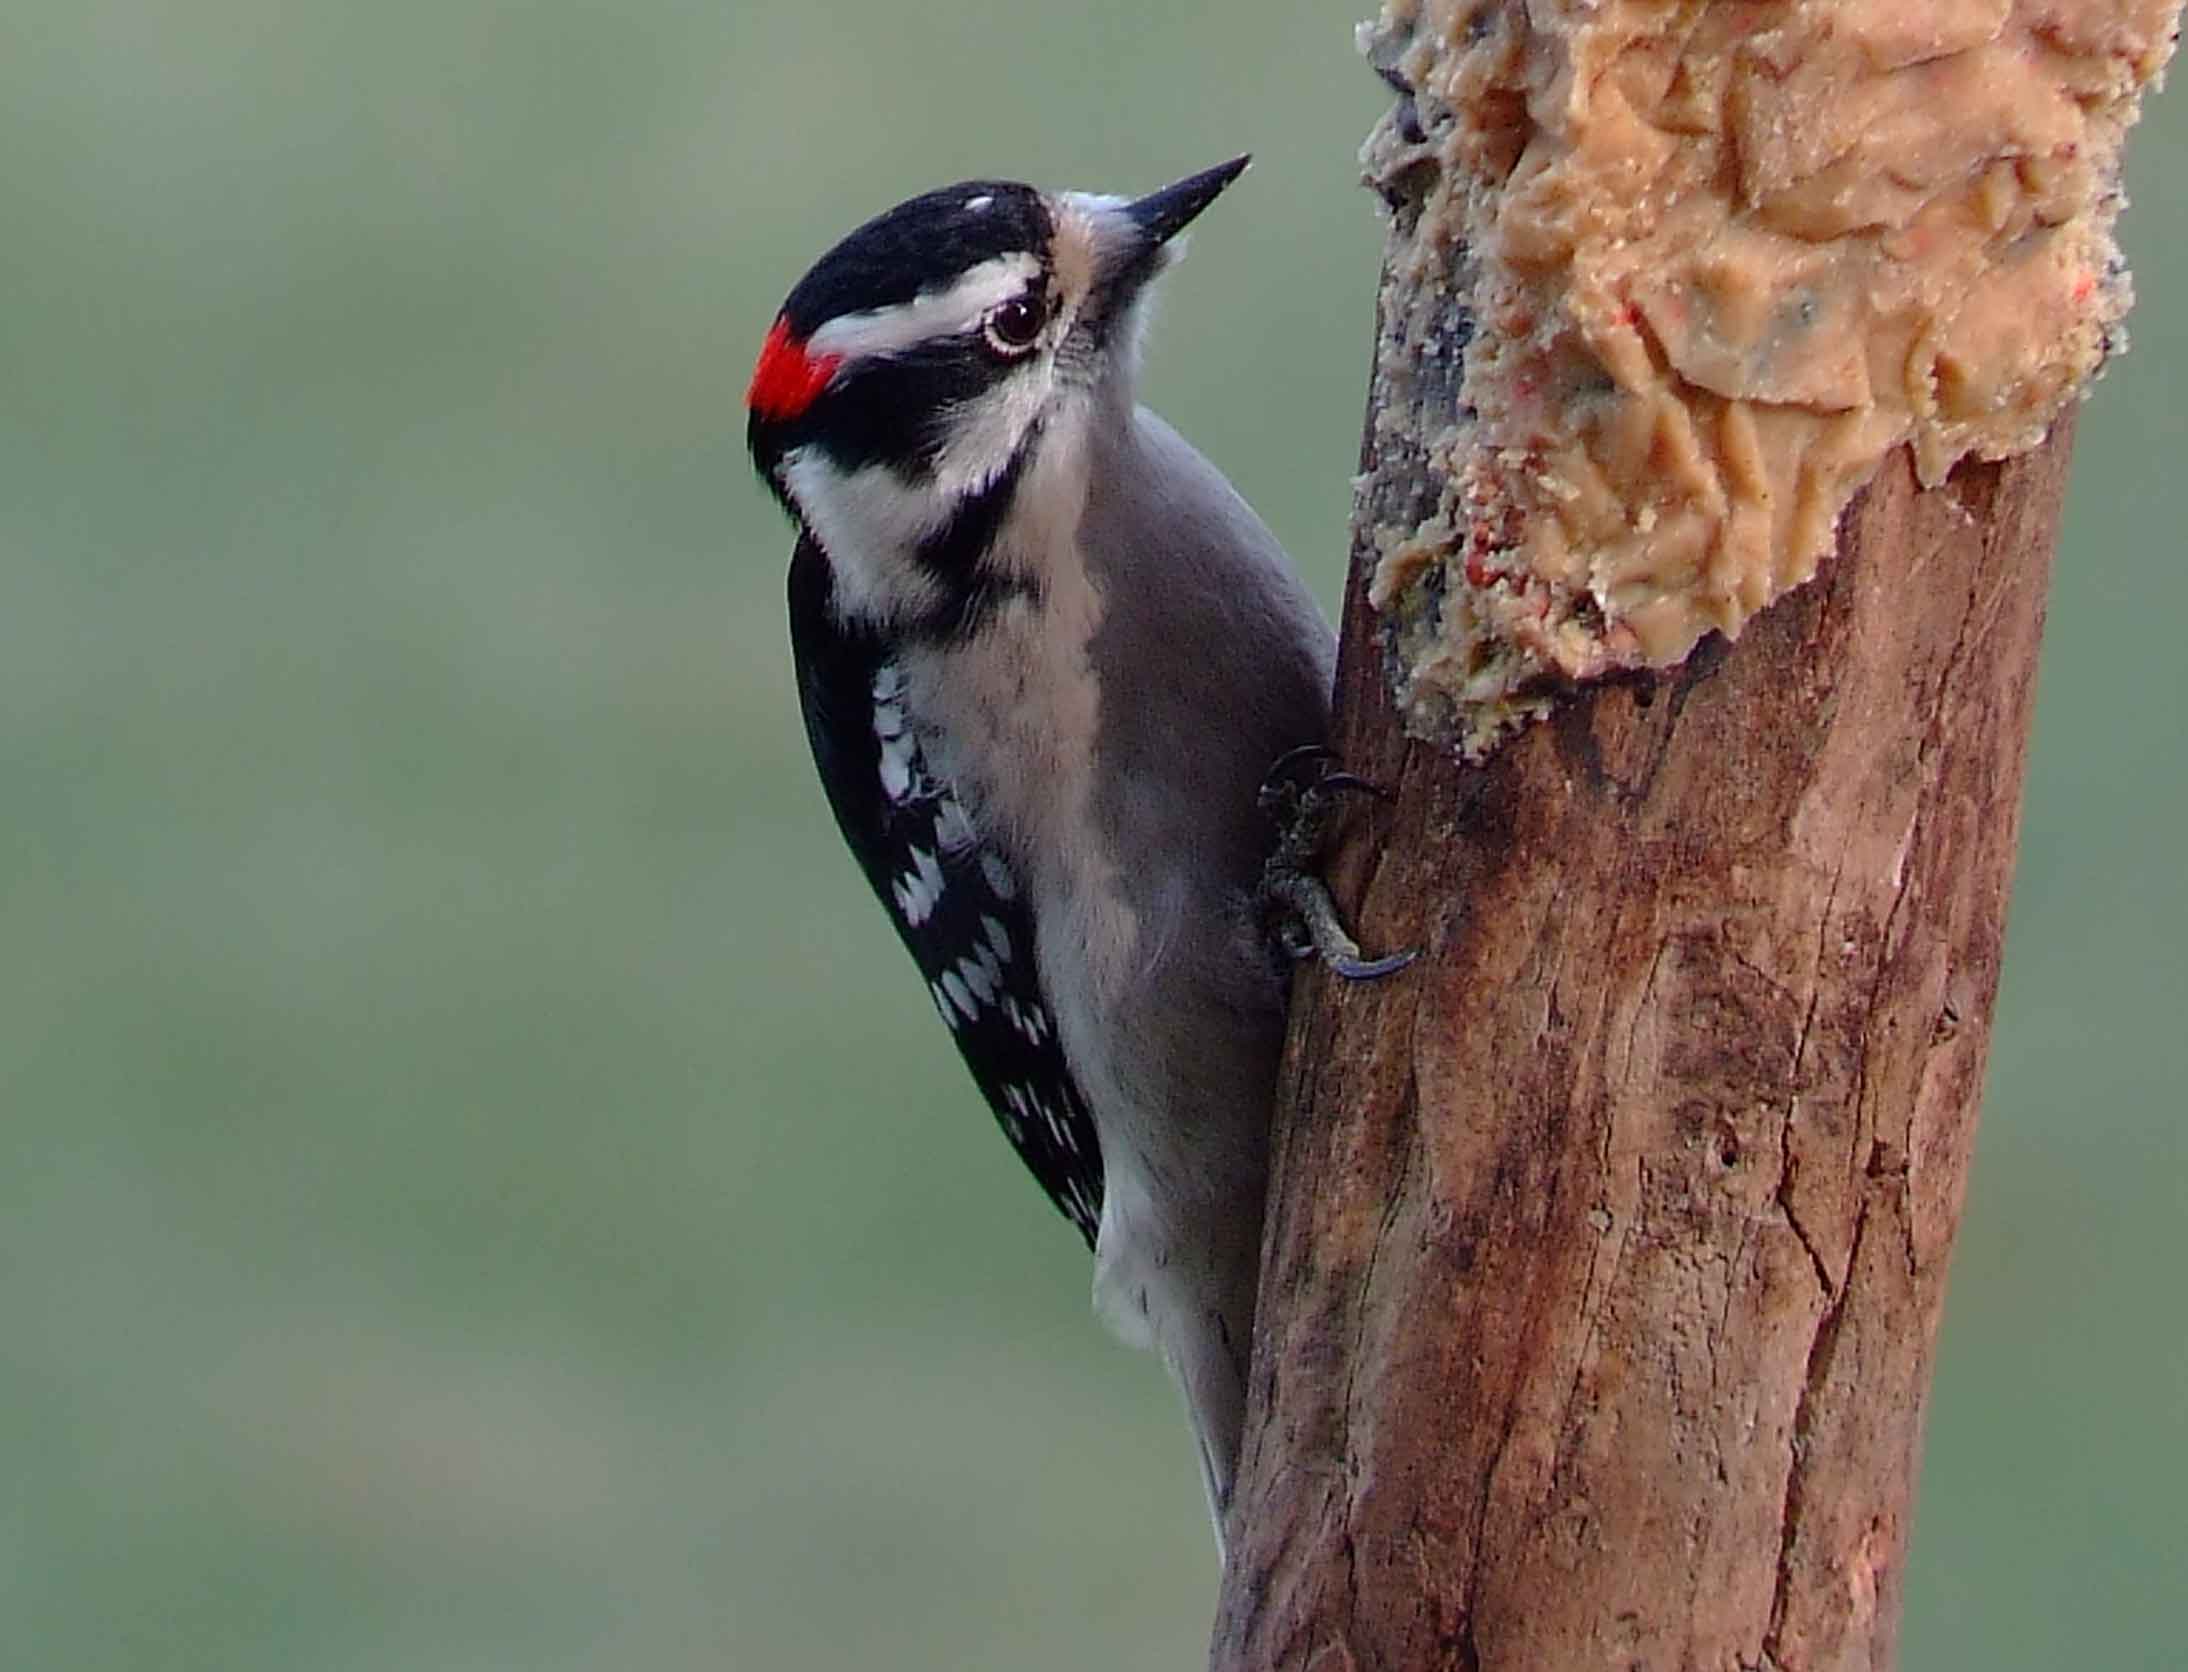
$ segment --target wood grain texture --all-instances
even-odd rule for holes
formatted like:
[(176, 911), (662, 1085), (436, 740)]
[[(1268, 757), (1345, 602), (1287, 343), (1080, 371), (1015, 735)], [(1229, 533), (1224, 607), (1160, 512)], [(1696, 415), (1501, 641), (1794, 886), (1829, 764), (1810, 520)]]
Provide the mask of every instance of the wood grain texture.
[[(1357, 820), (1337, 872), (1340, 897), (1370, 948), (1424, 947), (1415, 969), (1372, 987), (1306, 977), (1297, 992), (1277, 1138), (1245, 1452), (1212, 1660), (1217, 1672), (1880, 1667), (1891, 1665), (1924, 1401), (1974, 1130), (1999, 967), (2044, 600), (2071, 448), (2071, 416), (2039, 451), (1918, 493), (1904, 450), (1848, 512), (1823, 576), (1676, 670), (1582, 692), (1479, 770), (1399, 736), (1361, 587), (1373, 554), (1355, 550), (1339, 683), (1345, 762), (1396, 792)], [(1368, 527), (1421, 500), (1420, 458), (1401, 437), (1371, 447)]]

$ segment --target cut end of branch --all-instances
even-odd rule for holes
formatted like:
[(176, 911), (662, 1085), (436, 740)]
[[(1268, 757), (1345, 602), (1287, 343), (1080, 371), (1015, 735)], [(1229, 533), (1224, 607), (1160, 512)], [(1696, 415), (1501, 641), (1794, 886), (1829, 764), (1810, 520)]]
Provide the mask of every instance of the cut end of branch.
[(1373, 585), (1409, 730), (1478, 758), (1575, 680), (1678, 663), (1712, 629), (1733, 637), (1757, 610), (1814, 575), (1847, 503), (1894, 446), (1910, 444), (1922, 482), (1934, 486), (1965, 456), (1999, 459), (2031, 447), (2120, 347), (2130, 288), (2113, 236), (2122, 139), (2174, 46), (2182, 0), (2119, 0), (2063, 7), (2050, 0), (1810, 0), (1667, 6), (1627, 0), (1390, 0), (1361, 43), (1402, 101), (1369, 138), (1363, 161), (1395, 215), (1382, 310), (1366, 503), (1376, 506), (1376, 470), (1427, 471), (1438, 492), (1372, 520)]

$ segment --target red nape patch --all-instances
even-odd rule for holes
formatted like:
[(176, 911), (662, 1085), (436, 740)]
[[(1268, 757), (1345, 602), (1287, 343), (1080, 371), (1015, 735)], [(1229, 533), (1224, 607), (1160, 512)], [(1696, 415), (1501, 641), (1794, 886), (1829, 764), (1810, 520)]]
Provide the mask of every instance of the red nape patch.
[(765, 339), (745, 398), (748, 409), (776, 422), (794, 419), (804, 413), (826, 386), (842, 359), (836, 355), (812, 356), (793, 333), (786, 318), (778, 317)]

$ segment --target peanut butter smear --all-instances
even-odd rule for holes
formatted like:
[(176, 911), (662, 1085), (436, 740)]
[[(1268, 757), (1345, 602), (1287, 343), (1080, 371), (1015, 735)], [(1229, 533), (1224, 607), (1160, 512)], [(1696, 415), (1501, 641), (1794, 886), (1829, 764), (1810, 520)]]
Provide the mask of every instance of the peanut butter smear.
[(1732, 636), (1769, 601), (1813, 576), (1848, 501), (1895, 445), (1910, 443), (1922, 482), (1935, 486), (1964, 455), (1994, 460), (2033, 446), (2123, 340), (2130, 285), (2113, 238), (2122, 139), (2174, 46), (2182, 0), (1389, 0), (1361, 45), (1404, 98), (1369, 138), (1362, 161), (1395, 210), (1375, 390), (1380, 425), (1426, 445), (1436, 504), (1378, 531), (1371, 599), (1389, 627), (1409, 727), (1477, 757), (1567, 681), (1677, 663), (1711, 629)]

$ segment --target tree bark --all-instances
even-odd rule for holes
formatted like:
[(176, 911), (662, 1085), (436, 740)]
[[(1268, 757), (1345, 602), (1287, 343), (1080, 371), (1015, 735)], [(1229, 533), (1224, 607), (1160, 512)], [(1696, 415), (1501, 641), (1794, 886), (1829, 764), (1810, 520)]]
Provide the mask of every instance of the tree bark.
[[(1848, 511), (1823, 576), (1676, 670), (1584, 690), (1478, 770), (1399, 734), (1363, 586), (1376, 554), (1355, 549), (1340, 678), (1340, 753), (1395, 798), (1358, 816), (1335, 880), (1365, 945), (1425, 949), (1411, 971), (1371, 986), (1306, 975), (1297, 995), (1278, 1125), (1248, 1427), (1212, 1660), (1217, 1672), (1882, 1667), (1892, 1662), (1920, 1429), (1951, 1245), (1962, 1204), (1998, 975), (2045, 592), (2071, 447), (2071, 416), (2039, 451), (1919, 493), (1904, 449)], [(1419, 467), (1377, 442), (1368, 461), (1384, 518), (1420, 492)]]

